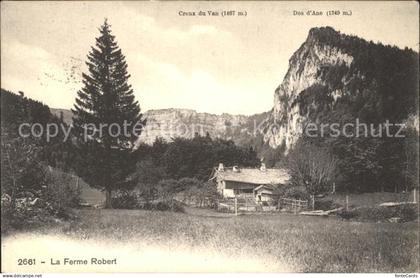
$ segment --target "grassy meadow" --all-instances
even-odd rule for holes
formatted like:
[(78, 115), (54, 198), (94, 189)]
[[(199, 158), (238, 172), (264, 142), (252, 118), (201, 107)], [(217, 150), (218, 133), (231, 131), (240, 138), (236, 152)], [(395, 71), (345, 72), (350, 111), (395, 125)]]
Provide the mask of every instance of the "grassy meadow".
[[(35, 244), (42, 246), (45, 258), (52, 255), (47, 252), (60, 256), (69, 256), (73, 252), (73, 256), (106, 254), (121, 257), (117, 271), (170, 271), (263, 272), (419, 272), (418, 222), (404, 223), (365, 223), (345, 221), (335, 218), (300, 216), (282, 214), (248, 215), (235, 216), (202, 209), (189, 209), (184, 213), (131, 210), (101, 210), (87, 209), (76, 211), (77, 221), (60, 223), (53, 227), (43, 229), (30, 234), (19, 234), (8, 236), (2, 246), (3, 250), (9, 248), (20, 250), (19, 245), (25, 245), (25, 240), (30, 240), (34, 253), (37, 249)], [(16, 256), (22, 256), (21, 251), (14, 251)], [(116, 270), (111, 268), (103, 268), (104, 271)], [(45, 271), (55, 271), (53, 267)]]

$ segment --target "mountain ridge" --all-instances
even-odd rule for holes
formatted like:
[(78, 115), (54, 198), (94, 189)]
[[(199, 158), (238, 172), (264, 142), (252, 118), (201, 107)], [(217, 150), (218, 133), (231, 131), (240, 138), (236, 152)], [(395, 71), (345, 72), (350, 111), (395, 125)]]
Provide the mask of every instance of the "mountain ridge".
[[(192, 109), (172, 108), (166, 108), (162, 109), (151, 109), (143, 113), (147, 121), (145, 128), (141, 134), (137, 144), (152, 144), (158, 137), (170, 142), (175, 137), (193, 138), (197, 133), (203, 137), (208, 133), (213, 138), (218, 138), (232, 140), (240, 145), (247, 145), (250, 139), (249, 137), (255, 138), (262, 133), (257, 127), (268, 117), (269, 111), (248, 116), (244, 115), (234, 115), (226, 113), (219, 114), (215, 114), (204, 112), (198, 112)], [(72, 124), (72, 113), (70, 109), (50, 108), (51, 112), (58, 117), (63, 113), (63, 120), (68, 124)]]

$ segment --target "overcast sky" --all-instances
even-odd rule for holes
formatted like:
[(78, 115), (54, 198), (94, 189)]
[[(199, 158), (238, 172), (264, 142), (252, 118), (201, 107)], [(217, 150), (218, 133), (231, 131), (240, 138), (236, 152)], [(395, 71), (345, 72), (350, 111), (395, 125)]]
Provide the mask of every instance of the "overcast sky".
[[(1, 2), (1, 87), (15, 92), (23, 91), (25, 95), (43, 102), (54, 108), (72, 108), (81, 79), (81, 72), (86, 70), (84, 63), (88, 52), (98, 34), (98, 28), (107, 16), (118, 43), (126, 57), (132, 85), (143, 110), (166, 108), (189, 108), (204, 112), (216, 113), (251, 114), (266, 111), (272, 108), (274, 91), (281, 82), (288, 68), (288, 59), (305, 39), (311, 27), (330, 26), (344, 33), (357, 35), (366, 39), (418, 50), (418, 2), (325, 2), (321, 3), (309, 2), (148, 2), (14, 2)], [(221, 11), (226, 10), (247, 11), (247, 16), (239, 17), (179, 16), (179, 11), (201, 11)], [(352, 11), (352, 16), (329, 17), (325, 16), (293, 16), (293, 10), (306, 11), (310, 9), (325, 10), (334, 9)]]

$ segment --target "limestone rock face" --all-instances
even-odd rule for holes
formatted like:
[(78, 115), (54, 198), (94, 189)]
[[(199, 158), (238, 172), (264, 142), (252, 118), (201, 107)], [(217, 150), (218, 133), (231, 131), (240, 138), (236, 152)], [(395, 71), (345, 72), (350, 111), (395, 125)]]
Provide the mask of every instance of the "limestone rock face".
[[(161, 138), (169, 142), (174, 138), (178, 137), (187, 138), (192, 138), (197, 134), (203, 136), (209, 134), (211, 138), (219, 138), (229, 140), (233, 140), (236, 144), (244, 146), (254, 145), (250, 142), (258, 136), (262, 137), (262, 128), (269, 116), (270, 112), (266, 112), (249, 116), (241, 115), (233, 115), (225, 113), (220, 115), (196, 112), (195, 110), (185, 109), (170, 108), (168, 109), (147, 110), (143, 115), (147, 122), (139, 138), (136, 143), (137, 146), (142, 143), (147, 144), (152, 144), (157, 138)], [(72, 111), (64, 109), (51, 109), (52, 113), (59, 117), (62, 115), (65, 122), (70, 125), (72, 124)]]
[(139, 139), (138, 143), (152, 144), (157, 138), (161, 138), (167, 141), (171, 141), (174, 137), (193, 138), (196, 134), (204, 136), (208, 133), (213, 138), (232, 139), (233, 130), (240, 129), (247, 121), (249, 117), (242, 115), (236, 115), (224, 114), (218, 115), (207, 113), (201, 113), (188, 109), (161, 109), (157, 110), (150, 110), (145, 113), (145, 118), (147, 119), (147, 123)]
[[(286, 151), (292, 148), (302, 133), (302, 127), (305, 122), (305, 117), (301, 115), (298, 105), (292, 105), (298, 96), (306, 89), (316, 84), (324, 85), (324, 81), (322, 77), (319, 73), (324, 67), (339, 66), (344, 66), (349, 67), (353, 61), (353, 57), (335, 47), (319, 43), (317, 36), (318, 29), (314, 28), (310, 32), (307, 39), (289, 60), (289, 69), (282, 82), (275, 91), (273, 111), (269, 120), (270, 125), (264, 136), (264, 141), (268, 143), (271, 147), (275, 148), (281, 145), (285, 146)], [(336, 32), (333, 30), (327, 29), (322, 32)], [(336, 98), (341, 92), (335, 92)]]

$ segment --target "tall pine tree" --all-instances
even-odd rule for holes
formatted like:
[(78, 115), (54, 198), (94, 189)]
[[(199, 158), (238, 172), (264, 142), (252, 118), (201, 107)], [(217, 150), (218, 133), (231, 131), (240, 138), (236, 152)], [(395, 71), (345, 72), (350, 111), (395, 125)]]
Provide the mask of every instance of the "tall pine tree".
[(129, 76), (125, 58), (111, 33), (110, 26), (105, 18), (104, 24), (100, 27), (100, 35), (96, 40), (96, 45), (91, 50), (87, 57), (88, 74), (82, 74), (84, 87), (78, 92), (73, 111), (73, 120), (74, 130), (78, 139), (77, 146), (79, 156), (75, 167), (78, 173), (90, 185), (106, 191), (106, 208), (111, 207), (112, 191), (130, 186), (129, 177), (133, 170), (135, 164), (131, 150), (134, 142), (141, 131), (141, 126), (145, 124), (141, 114), (139, 104), (135, 100), (132, 88), (128, 83)]

